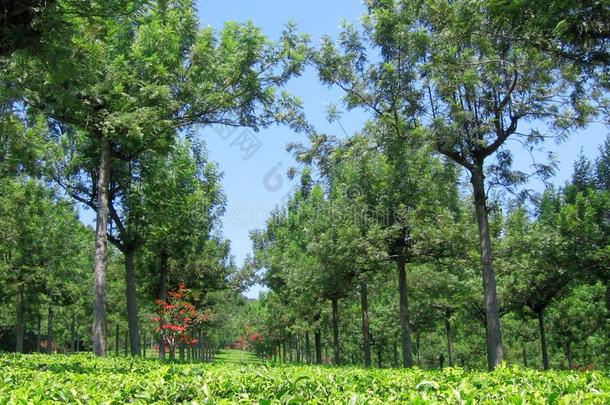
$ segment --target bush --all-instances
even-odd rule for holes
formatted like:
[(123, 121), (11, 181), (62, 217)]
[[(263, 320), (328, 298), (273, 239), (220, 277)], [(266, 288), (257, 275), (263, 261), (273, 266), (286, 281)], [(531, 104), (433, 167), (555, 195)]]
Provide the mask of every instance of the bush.
[(408, 403), (554, 403), (561, 404), (610, 402), (610, 379), (607, 373), (599, 372), (554, 371), (542, 372), (514, 367), (502, 367), (494, 372), (469, 372), (456, 368), (449, 368), (439, 371), (376, 369), (368, 370), (354, 367), (278, 366), (251, 364), (246, 365), (197, 363), (193, 364), (167, 363), (136, 358), (110, 358), (100, 359), (84, 354), (64, 356), (2, 354), (0, 358), (2, 373), (0, 388), (0, 403), (36, 403), (48, 401), (57, 401), (73, 403), (122, 403), (126, 402), (199, 403), (287, 403), (296, 404), (305, 402), (324, 403), (361, 403), (378, 404), (395, 402)]

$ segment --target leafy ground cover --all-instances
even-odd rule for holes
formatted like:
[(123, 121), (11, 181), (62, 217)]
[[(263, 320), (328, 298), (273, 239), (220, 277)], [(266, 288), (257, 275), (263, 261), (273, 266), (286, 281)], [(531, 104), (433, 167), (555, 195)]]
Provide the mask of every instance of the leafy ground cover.
[(445, 369), (441, 371), (376, 369), (369, 370), (353, 367), (287, 366), (228, 362), (188, 364), (169, 363), (133, 358), (95, 358), (89, 355), (56, 356), (1, 354), (0, 359), (0, 404), (43, 403), (63, 402), (68, 403), (188, 403), (192, 404), (215, 403), (255, 403), (266, 404), (293, 403), (323, 403), (376, 404), (397, 402), (418, 404), (435, 403), (473, 404), (478, 403), (539, 403), (562, 404), (585, 403), (603, 404), (610, 403), (610, 377), (607, 372), (575, 372), (559, 371), (541, 372), (514, 367), (501, 367), (492, 373), (470, 372), (455, 368)]

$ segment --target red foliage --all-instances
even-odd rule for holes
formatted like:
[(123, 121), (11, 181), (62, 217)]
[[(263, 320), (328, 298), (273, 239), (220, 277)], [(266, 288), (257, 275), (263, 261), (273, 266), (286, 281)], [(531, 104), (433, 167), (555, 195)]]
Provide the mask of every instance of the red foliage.
[(180, 284), (177, 290), (168, 292), (169, 297), (167, 301), (161, 300), (156, 300), (157, 310), (158, 316), (153, 317), (153, 321), (157, 322), (159, 326), (157, 327), (156, 332), (160, 334), (162, 338), (169, 350), (171, 357), (175, 351), (179, 343), (184, 343), (190, 345), (195, 345), (199, 342), (188, 334), (189, 329), (196, 324), (203, 322), (207, 319), (206, 315), (199, 312), (193, 304), (187, 300), (190, 292), (184, 284)]

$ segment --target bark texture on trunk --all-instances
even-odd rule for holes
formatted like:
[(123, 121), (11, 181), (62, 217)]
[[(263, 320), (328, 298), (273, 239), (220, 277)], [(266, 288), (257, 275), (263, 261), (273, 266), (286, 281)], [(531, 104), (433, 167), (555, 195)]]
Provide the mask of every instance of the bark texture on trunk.
[(548, 370), (549, 368), (548, 347), (546, 339), (546, 332), (544, 315), (544, 311), (540, 311), (537, 313), (538, 319), (540, 336), (543, 367), (544, 370)]
[(134, 263), (134, 251), (129, 249), (124, 252), (125, 270), (126, 290), (128, 325), (130, 353), (134, 356), (139, 356), (141, 352), (140, 349), (140, 337), (138, 325), (138, 315), (136, 297), (135, 272)]
[(52, 354), (53, 352), (54, 331), (53, 330), (53, 318), (54, 314), (53, 309), (51, 305), (49, 305), (48, 308), (47, 330), (47, 354)]
[(341, 360), (340, 354), (339, 331), (339, 323), (338, 302), (338, 298), (334, 296), (331, 300), (332, 304), (332, 320), (333, 338), (334, 360), (334, 364), (339, 365)]
[(397, 260), (397, 267), (399, 290), (399, 303), (400, 315), (401, 337), (401, 342), (403, 367), (408, 368), (413, 367), (412, 348), (410, 335), (409, 314), (409, 308), (405, 262), (406, 262), (404, 257), (399, 257)]
[(368, 298), (367, 283), (363, 280), (360, 285), (361, 316), (362, 322), (363, 346), (363, 351), (364, 363), (365, 367), (370, 367), (372, 362), (371, 354), (370, 339), (370, 324), (368, 312)]
[(110, 148), (110, 141), (104, 136), (100, 136), (100, 159), (97, 186), (97, 208), (94, 276), (94, 295), (92, 337), (93, 352), (98, 356), (106, 356), (107, 352), (106, 329), (106, 280), (107, 258), (107, 227), (109, 195), (108, 189), (110, 172), (110, 163), (111, 159)]
[(15, 349), (17, 353), (23, 353), (24, 333), (25, 326), (24, 323), (25, 304), (24, 293), (24, 285), (20, 284), (18, 292), (18, 296), (16, 314), (16, 340)]
[(484, 181), (483, 168), (481, 164), (471, 171), (471, 182), (473, 186), (475, 211), (479, 230), (481, 260), (483, 271), (483, 284), (485, 304), (486, 322), (487, 355), (488, 365), (488, 369), (492, 370), (502, 362), (504, 356), (503, 352), (500, 322), (495, 273), (493, 267), (491, 238), (488, 220), (488, 214)]

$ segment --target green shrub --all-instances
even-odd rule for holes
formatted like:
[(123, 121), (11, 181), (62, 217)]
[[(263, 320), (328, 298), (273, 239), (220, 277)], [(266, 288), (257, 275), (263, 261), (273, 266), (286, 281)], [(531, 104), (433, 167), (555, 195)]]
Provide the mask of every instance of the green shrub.
[(379, 404), (396, 402), (417, 404), (438, 403), (473, 404), (528, 403), (570, 404), (583, 403), (610, 404), (610, 376), (604, 372), (578, 372), (558, 371), (542, 372), (515, 367), (502, 367), (494, 372), (470, 372), (457, 368), (450, 368), (439, 371), (376, 369), (369, 370), (355, 367), (279, 366), (225, 363), (210, 364), (200, 363), (191, 364), (169, 363), (133, 358), (109, 358), (99, 359), (89, 355), (55, 356), (2, 354), (0, 358), (0, 404), (43, 403), (61, 402), (68, 403), (188, 403), (192, 404), (215, 403), (221, 404), (232, 403), (288, 404), (313, 403)]

